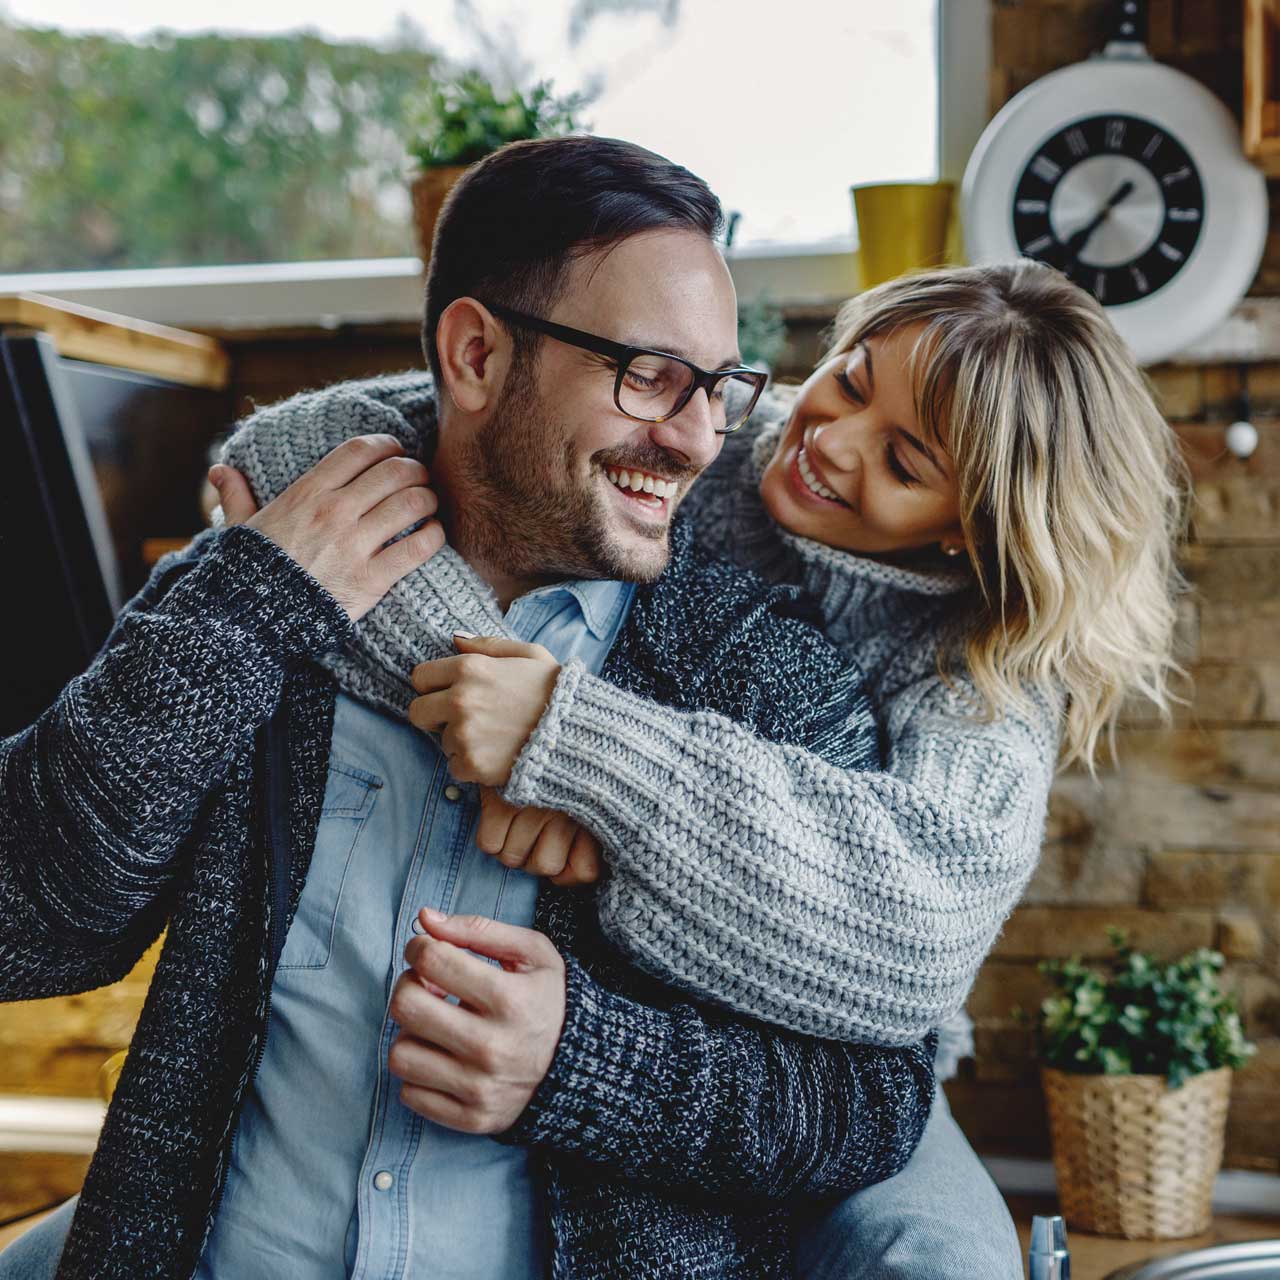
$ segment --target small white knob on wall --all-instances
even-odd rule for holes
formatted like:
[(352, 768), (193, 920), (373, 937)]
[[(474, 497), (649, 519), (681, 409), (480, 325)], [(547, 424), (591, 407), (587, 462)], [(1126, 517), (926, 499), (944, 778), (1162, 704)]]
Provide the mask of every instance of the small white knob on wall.
[(1238, 458), (1246, 459), (1254, 453), (1260, 440), (1256, 427), (1250, 422), (1241, 420), (1233, 423), (1226, 429), (1225, 440), (1227, 449)]

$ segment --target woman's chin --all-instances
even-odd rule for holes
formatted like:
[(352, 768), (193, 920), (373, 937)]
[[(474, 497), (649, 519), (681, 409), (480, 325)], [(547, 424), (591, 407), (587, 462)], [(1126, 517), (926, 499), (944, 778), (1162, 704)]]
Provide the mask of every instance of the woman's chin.
[(759, 491), (762, 503), (774, 522), (791, 534), (843, 550), (858, 552), (856, 530), (848, 528), (850, 512), (846, 509), (839, 509), (840, 519), (833, 519), (821, 511), (810, 509), (792, 494), (787, 471), (792, 461), (791, 451), (780, 448), (769, 463), (761, 477)]

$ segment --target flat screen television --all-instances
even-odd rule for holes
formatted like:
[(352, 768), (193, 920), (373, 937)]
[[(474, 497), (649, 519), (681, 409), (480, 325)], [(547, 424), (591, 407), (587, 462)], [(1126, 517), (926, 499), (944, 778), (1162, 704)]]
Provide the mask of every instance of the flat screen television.
[(49, 338), (41, 334), (0, 332), (0, 580), (3, 584), (2, 622), (4, 666), (0, 697), (0, 736), (7, 736), (27, 726), (52, 702), (64, 685), (87, 666), (106, 637), (122, 601), (116, 558), (80, 419), (79, 408), (63, 364)]

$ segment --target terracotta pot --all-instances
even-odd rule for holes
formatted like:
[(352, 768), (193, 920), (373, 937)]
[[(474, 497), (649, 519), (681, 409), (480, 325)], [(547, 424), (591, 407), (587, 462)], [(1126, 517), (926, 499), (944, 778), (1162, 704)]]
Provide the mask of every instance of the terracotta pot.
[(417, 236), (424, 273), (428, 267), (436, 222), (445, 199), (449, 192), (469, 166), (461, 165), (428, 167), (419, 172), (412, 183), (411, 191)]
[(1199, 1234), (1210, 1227), (1213, 1184), (1222, 1160), (1232, 1072), (1226, 1067), (1192, 1076), (1179, 1089), (1170, 1089), (1163, 1075), (1080, 1075), (1043, 1067), (1041, 1073), (1048, 1109), (1059, 1201), (1068, 1226), (1091, 1233), (1137, 1239), (1177, 1239)]

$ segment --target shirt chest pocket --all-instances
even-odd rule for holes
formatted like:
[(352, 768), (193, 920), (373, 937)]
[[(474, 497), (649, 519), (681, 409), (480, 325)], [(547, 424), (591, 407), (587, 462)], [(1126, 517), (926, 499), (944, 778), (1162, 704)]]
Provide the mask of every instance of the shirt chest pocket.
[(337, 759), (331, 760), (315, 845), (303, 890), (280, 957), (279, 969), (323, 969), (329, 962), (344, 886), (355, 870), (361, 839), (383, 783), (379, 777)]

